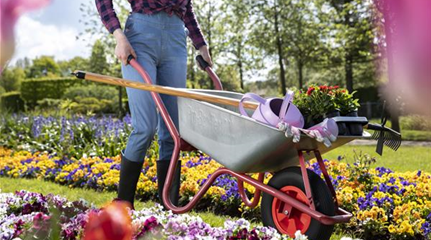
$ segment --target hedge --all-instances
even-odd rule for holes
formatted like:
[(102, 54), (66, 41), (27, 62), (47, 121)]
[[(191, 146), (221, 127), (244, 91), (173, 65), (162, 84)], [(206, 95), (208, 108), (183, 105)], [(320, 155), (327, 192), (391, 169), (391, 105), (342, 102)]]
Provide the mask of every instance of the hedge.
[(13, 91), (15, 92), (8, 92), (1, 95), (1, 109), (5, 109), (9, 111), (14, 112), (23, 111), (24, 109), (24, 102), (22, 98), (21, 97), (21, 93), (17, 91)]
[(82, 84), (82, 80), (78, 80), (74, 78), (53, 78), (49, 79), (27, 79), (22, 82), (21, 89), (21, 96), (22, 98), (30, 109), (34, 108), (37, 104), (38, 101), (46, 98), (55, 99), (61, 99), (65, 93), (66, 89), (76, 84)]

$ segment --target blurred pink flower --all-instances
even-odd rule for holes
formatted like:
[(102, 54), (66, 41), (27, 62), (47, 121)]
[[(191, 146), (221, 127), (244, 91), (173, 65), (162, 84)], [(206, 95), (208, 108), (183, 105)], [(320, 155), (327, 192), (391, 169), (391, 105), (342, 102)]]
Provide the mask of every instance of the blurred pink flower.
[(133, 235), (131, 220), (130, 216), (128, 212), (129, 205), (123, 202), (118, 201), (114, 201), (106, 207), (97, 213), (94, 212), (90, 213), (88, 222), (85, 227), (83, 240), (98, 240), (102, 239), (107, 240), (128, 240), (132, 239), (132, 233)]
[(382, 13), (385, 31), (386, 53), (388, 64), (388, 69), (389, 83), (385, 91), (388, 100), (405, 103), (406, 110), (418, 113), (426, 114), (431, 117), (431, 108), (429, 104), (431, 101), (431, 95), (429, 92), (431, 89), (431, 1), (427, 0), (374, 0), (378, 8)]
[(12, 56), (14, 52), (15, 47), (14, 36), (14, 27), (19, 17), (25, 12), (31, 10), (37, 9), (46, 5), (51, 1), (49, 0), (0, 0), (0, 47), (2, 50), (0, 54), (0, 74), (4, 65)]

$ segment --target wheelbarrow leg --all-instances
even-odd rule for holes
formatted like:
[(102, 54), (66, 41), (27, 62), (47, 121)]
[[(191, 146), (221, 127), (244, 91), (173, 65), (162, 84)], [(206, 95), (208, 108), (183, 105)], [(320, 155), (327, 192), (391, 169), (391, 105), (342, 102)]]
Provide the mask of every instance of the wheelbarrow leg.
[(320, 168), (324, 176), (325, 181), (332, 195), (333, 199), (336, 209), (338, 209), (338, 203), (335, 190), (331, 181), (329, 177), (329, 175), (325, 166), (323, 160), (319, 151), (315, 149), (314, 153), (318, 162)]
[[(238, 178), (237, 177), (238, 190), (242, 200), (246, 206), (252, 208), (256, 207), (259, 203), (259, 202), (261, 195), (261, 190), (256, 188), (255, 191), (253, 198), (253, 201), (250, 201), (247, 196), (245, 192), (244, 186), (244, 182)], [(258, 177), (258, 181), (263, 183), (265, 173), (259, 173)]]

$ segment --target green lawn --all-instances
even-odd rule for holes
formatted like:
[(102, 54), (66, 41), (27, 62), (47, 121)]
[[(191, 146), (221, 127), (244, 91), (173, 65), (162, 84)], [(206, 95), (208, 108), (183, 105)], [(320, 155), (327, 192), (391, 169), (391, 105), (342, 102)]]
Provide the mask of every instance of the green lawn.
[(403, 130), (402, 133), (402, 138), (403, 140), (416, 141), (431, 141), (431, 131), (427, 131), (409, 130)]
[(407, 146), (401, 146), (396, 152), (391, 149), (384, 147), (383, 156), (378, 155), (375, 151), (375, 146), (357, 146), (348, 145), (338, 148), (323, 155), (323, 158), (331, 160), (337, 159), (338, 156), (345, 156), (344, 161), (351, 163), (353, 160), (353, 150), (359, 151), (370, 154), (372, 156), (376, 157), (377, 161), (373, 166), (375, 167), (382, 166), (393, 170), (402, 172), (409, 171), (416, 171), (420, 170), (425, 171), (431, 173), (431, 147)]

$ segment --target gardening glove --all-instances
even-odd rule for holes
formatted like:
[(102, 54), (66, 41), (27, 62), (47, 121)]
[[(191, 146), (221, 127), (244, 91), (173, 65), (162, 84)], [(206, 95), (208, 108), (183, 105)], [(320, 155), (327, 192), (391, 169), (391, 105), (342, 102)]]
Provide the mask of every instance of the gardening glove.
[(313, 138), (317, 140), (315, 141), (322, 142), (326, 147), (330, 147), (332, 145), (330, 139), (325, 135), (327, 134), (322, 134), (319, 130), (315, 129), (314, 130), (306, 129), (301, 129), (301, 131), (311, 138)]
[(278, 125), (279, 130), (284, 131), (287, 138), (293, 138), (293, 142), (298, 143), (300, 139), (300, 133), (299, 129), (284, 122), (280, 122)]

